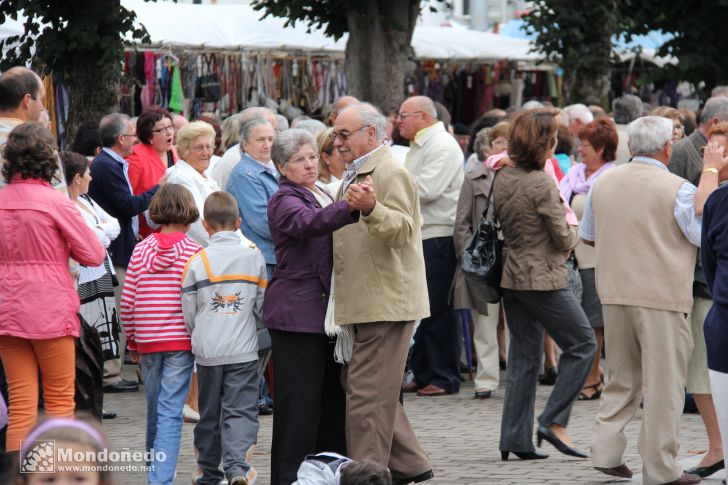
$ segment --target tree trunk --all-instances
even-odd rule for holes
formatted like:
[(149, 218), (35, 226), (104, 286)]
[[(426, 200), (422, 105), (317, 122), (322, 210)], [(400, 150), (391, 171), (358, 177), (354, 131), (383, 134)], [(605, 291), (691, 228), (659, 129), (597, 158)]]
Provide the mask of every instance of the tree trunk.
[(345, 68), (349, 93), (382, 109), (398, 108), (404, 98), (404, 74), (412, 37), (419, 12), (420, 0), (363, 0), (361, 8), (353, 9), (347, 13), (347, 24), (349, 32), (345, 55)]
[(566, 72), (566, 79), (569, 90), (569, 103), (596, 104), (608, 109), (608, 96), (610, 89), (610, 82), (612, 47), (611, 40), (612, 35), (617, 31), (617, 17), (613, 14), (606, 14), (618, 10), (618, 4), (612, 0), (608, 0), (597, 9), (589, 9), (589, 3), (583, 1), (578, 5), (572, 7), (578, 11), (582, 22), (590, 27), (587, 32), (579, 32), (577, 38), (571, 37), (564, 40), (563, 65)]
[(74, 69), (73, 76), (65, 80), (69, 93), (68, 118), (65, 127), (65, 135), (66, 147), (70, 145), (80, 125), (90, 122), (97, 124), (104, 115), (119, 111), (119, 87), (120, 73), (116, 75), (114, 79), (109, 76), (105, 77), (99, 75), (99, 67), (96, 61), (97, 56), (89, 55), (79, 55), (74, 62)]
[(69, 23), (73, 22), (81, 24), (88, 21), (88, 16), (97, 19), (97, 32), (102, 36), (100, 42), (92, 45), (84, 45), (69, 51), (69, 57), (72, 67), (64, 81), (69, 91), (68, 116), (65, 127), (65, 135), (66, 147), (71, 143), (80, 125), (89, 122), (97, 124), (104, 115), (119, 111), (120, 83), (124, 45), (119, 33), (120, 25), (120, 0), (98, 0), (90, 3), (69, 19)]

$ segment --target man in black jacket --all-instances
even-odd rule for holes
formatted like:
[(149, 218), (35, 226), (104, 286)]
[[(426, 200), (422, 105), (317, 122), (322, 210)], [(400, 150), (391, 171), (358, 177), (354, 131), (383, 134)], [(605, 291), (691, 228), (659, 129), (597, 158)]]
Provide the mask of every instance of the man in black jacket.
[[(99, 128), (103, 149), (93, 160), (90, 167), (92, 179), (89, 189), (89, 195), (110, 215), (118, 220), (121, 230), (120, 235), (109, 245), (109, 250), (119, 284), (114, 290), (118, 306), (125, 278), (127, 266), (137, 240), (139, 224), (138, 219), (147, 209), (153, 196), (159, 188), (159, 184), (139, 195), (133, 195), (128, 176), (128, 164), (124, 158), (130, 154), (133, 146), (137, 142), (136, 129), (128, 116), (123, 114), (112, 114), (102, 117)], [(104, 361), (104, 392), (132, 392), (138, 390), (138, 384), (121, 378), (120, 375), (123, 365), (126, 337), (121, 333), (120, 338), (120, 358)]]

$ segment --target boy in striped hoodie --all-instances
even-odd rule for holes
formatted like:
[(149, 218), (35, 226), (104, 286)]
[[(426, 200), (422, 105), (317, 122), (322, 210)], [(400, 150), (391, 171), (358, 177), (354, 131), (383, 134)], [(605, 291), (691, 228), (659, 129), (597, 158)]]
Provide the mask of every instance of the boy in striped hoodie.
[(120, 305), (122, 325), (127, 335), (127, 343), (132, 359), (140, 364), (147, 402), (146, 449), (154, 451), (148, 478), (148, 483), (172, 485), (180, 446), (183, 406), (190, 382), (194, 359), (191, 350), (191, 340), (185, 326), (181, 301), (181, 280), (187, 261), (202, 248), (186, 236), (186, 232), (199, 216), (191, 191), (180, 185), (166, 183), (154, 196), (149, 207), (149, 215), (153, 222), (162, 226), (160, 232), (152, 234), (135, 247), (128, 267)]

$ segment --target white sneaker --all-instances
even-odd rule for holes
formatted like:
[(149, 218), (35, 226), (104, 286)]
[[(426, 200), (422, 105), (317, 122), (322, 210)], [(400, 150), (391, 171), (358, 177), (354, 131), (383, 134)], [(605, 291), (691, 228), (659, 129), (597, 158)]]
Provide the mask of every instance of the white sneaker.
[(200, 418), (200, 414), (192, 409), (189, 405), (185, 404), (183, 410), (183, 421), (190, 423), (195, 423), (199, 422)]

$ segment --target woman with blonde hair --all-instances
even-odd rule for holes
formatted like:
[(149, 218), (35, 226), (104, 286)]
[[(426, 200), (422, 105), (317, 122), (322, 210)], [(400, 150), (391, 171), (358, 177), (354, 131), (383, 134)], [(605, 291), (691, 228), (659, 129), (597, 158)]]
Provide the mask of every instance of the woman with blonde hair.
[[(199, 214), (202, 214), (205, 200), (211, 193), (221, 190), (216, 183), (207, 173), (215, 147), (215, 131), (211, 125), (202, 121), (194, 121), (181, 128), (177, 136), (177, 150), (181, 158), (174, 167), (167, 170), (167, 183), (182, 185), (192, 192)], [(192, 224), (188, 233), (189, 237), (205, 248), (209, 242), (209, 236), (203, 226), (200, 218)]]

